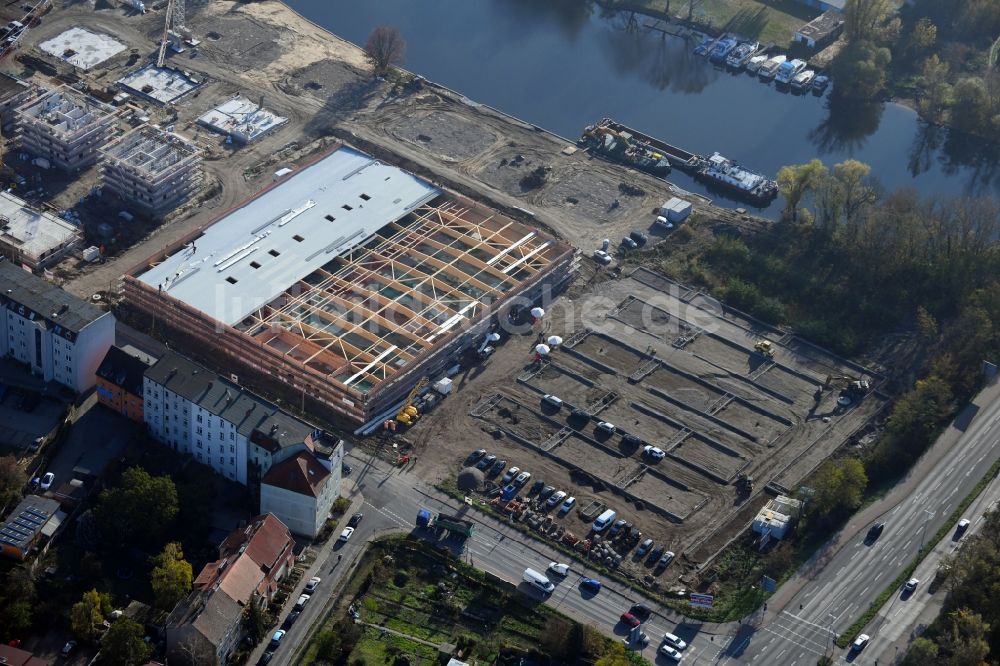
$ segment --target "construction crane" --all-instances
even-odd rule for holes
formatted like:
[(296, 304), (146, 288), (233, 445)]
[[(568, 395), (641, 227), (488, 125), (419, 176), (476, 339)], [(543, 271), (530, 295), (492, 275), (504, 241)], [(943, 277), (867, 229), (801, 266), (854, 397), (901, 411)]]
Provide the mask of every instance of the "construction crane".
[(161, 69), (164, 65), (166, 51), (170, 38), (170, 32), (172, 24), (172, 20), (175, 7), (177, 0), (168, 0), (165, 14), (165, 20), (163, 34), (157, 60), (157, 67)]
[(179, 43), (182, 38), (189, 33), (185, 25), (185, 0), (168, 0), (166, 11), (163, 36), (160, 47), (157, 60), (157, 67), (163, 67), (165, 59), (167, 47), (176, 39), (179, 52)]
[(413, 403), (414, 399), (419, 391), (423, 389), (428, 383), (429, 379), (425, 376), (419, 380), (407, 396), (399, 412), (396, 416), (396, 421), (404, 425), (410, 425), (420, 418), (419, 412)]

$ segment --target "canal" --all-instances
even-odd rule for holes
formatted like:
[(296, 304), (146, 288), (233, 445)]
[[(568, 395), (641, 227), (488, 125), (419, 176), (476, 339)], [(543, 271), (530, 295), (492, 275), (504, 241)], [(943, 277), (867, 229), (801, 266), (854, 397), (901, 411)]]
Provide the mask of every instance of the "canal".
[[(399, 28), (408, 44), (404, 68), (575, 141), (584, 126), (606, 116), (696, 153), (707, 154), (717, 151), (773, 178), (780, 166), (821, 158), (828, 166), (851, 157), (868, 163), (887, 190), (911, 186), (926, 195), (995, 195), (1000, 189), (998, 148), (921, 122), (912, 110), (898, 104), (851, 104), (833, 107), (828, 96), (786, 94), (748, 75), (724, 72), (690, 51), (695, 44), (641, 28), (629, 30), (626, 15), (608, 17), (576, 0), (373, 0), (336, 4), (326, 0), (286, 0), (291, 8), (352, 42), (363, 44), (374, 25), (389, 24)], [(676, 169), (669, 178), (686, 189), (709, 195), (722, 205), (741, 205), (705, 188)], [(773, 216), (781, 206), (780, 198), (765, 213)]]

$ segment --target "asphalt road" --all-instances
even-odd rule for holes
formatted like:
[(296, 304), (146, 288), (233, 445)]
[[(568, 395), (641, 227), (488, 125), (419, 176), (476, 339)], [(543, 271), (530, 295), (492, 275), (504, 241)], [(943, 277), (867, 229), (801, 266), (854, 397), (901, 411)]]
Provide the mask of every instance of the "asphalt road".
[[(877, 650), (854, 653), (834, 647), (831, 641), (854, 621), (917, 554), (926, 539), (935, 534), (956, 507), (1000, 455), (996, 442), (1000, 433), (1000, 400), (995, 398), (995, 387), (980, 397), (990, 399), (970, 408), (974, 415), (959, 421), (944, 433), (935, 448), (946, 447), (943, 457), (916, 483), (915, 488), (878, 519), (887, 523), (883, 535), (873, 543), (865, 543), (866, 529), (831, 557), (812, 579), (771, 622), (766, 623), (751, 635), (744, 650), (721, 661), (749, 662), (760, 659), (767, 664), (798, 666), (815, 664), (819, 656), (830, 653), (838, 664), (846, 662), (868, 666), (876, 663)], [(875, 633), (867, 632), (879, 642), (877, 625)]]
[[(934, 534), (1000, 454), (994, 446), (1000, 432), (1000, 387), (984, 392), (968, 420), (948, 429), (907, 479), (886, 500), (901, 497), (879, 518), (887, 523), (884, 533), (873, 545), (864, 543), (866, 528), (809, 572), (810, 580), (781, 607), (758, 613), (737, 625), (705, 625), (680, 622), (674, 612), (650, 602), (655, 614), (643, 627), (651, 642), (642, 653), (653, 662), (668, 663), (655, 652), (665, 630), (676, 634), (688, 642), (683, 664), (755, 663), (779, 666), (812, 666), (822, 654), (831, 654), (837, 662), (871, 666), (887, 650), (895, 652), (896, 641), (911, 621), (924, 615), (888, 605), (891, 621), (875, 626), (870, 647), (852, 659), (847, 651), (833, 648), (832, 639), (852, 622), (919, 551), (924, 540)], [(365, 518), (350, 542), (338, 550), (325, 546), (300, 588), (311, 575), (323, 576), (322, 583), (272, 659), (274, 665), (291, 663), (295, 647), (304, 643), (313, 622), (321, 618), (335, 588), (369, 539), (380, 532), (413, 530), (417, 511), (420, 507), (460, 514), (476, 522), (476, 533), (466, 542), (463, 556), (468, 563), (518, 585), (521, 592), (544, 601), (520, 580), (525, 567), (544, 570), (550, 561), (565, 561), (565, 557), (541, 541), (534, 540), (434, 490), (409, 473), (383, 463), (348, 455)], [(582, 594), (578, 584), (582, 576), (601, 577), (574, 560), (569, 577), (557, 582), (556, 591), (544, 602), (607, 634), (624, 639), (628, 632), (617, 620), (630, 604), (641, 599), (633, 591), (605, 580), (599, 595)], [(921, 603), (920, 591), (904, 602)], [(990, 503), (985, 492), (981, 509)], [(982, 511), (970, 511), (977, 519)], [(1000, 483), (991, 487), (999, 494)]]

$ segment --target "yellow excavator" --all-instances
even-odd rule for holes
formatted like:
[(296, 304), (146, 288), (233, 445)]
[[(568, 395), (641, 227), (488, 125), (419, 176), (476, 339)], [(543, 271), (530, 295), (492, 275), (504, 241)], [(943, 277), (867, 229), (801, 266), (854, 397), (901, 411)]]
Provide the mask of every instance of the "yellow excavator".
[(755, 351), (768, 358), (774, 358), (775, 350), (770, 340), (762, 340), (757, 342), (754, 346)]
[(422, 377), (416, 384), (407, 396), (402, 407), (395, 418), (398, 423), (407, 426), (411, 425), (420, 418), (420, 414), (416, 407), (413, 405), (413, 401), (419, 391), (423, 389), (429, 381), (427, 377)]

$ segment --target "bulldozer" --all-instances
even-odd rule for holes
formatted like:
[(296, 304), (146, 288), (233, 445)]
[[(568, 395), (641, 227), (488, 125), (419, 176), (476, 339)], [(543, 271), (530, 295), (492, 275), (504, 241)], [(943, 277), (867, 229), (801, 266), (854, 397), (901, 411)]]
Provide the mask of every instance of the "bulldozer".
[(754, 346), (756, 352), (770, 359), (774, 357), (775, 351), (771, 341), (767, 340), (762, 340), (757, 342)]
[(422, 377), (415, 385), (406, 398), (399, 412), (395, 417), (397, 422), (403, 425), (408, 426), (413, 425), (421, 416), (418, 410), (414, 405), (414, 399), (420, 390), (424, 388), (429, 381), (427, 377)]

